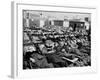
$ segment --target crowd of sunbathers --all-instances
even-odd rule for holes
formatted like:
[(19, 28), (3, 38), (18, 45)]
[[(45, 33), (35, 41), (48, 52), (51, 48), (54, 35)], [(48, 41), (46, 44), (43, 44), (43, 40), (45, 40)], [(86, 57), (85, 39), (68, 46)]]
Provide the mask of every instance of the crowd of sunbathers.
[(35, 28), (24, 28), (23, 35), (23, 69), (30, 69), (47, 68), (52, 68), (69, 67), (76, 67), (91, 66), (91, 39), (90, 30), (86, 30), (85, 28), (79, 28), (79, 27), (74, 30), (73, 29), (72, 27), (64, 28), (62, 27), (58, 29), (59, 26), (53, 26), (55, 27), (49, 26), (49, 29), (48, 26), (44, 28), (33, 27)]

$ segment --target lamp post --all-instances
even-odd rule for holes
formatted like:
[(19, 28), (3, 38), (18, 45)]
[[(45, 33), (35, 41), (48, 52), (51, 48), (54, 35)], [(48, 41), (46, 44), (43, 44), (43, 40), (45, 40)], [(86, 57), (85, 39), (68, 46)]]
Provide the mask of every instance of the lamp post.
[(40, 27), (43, 27), (44, 25), (43, 15), (44, 14), (40, 13)]
[(26, 27), (29, 27), (29, 13), (26, 13)]

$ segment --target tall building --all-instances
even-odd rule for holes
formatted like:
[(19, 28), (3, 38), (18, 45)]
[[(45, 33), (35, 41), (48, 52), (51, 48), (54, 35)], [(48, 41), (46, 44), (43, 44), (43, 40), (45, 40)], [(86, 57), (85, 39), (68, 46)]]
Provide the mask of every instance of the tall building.
[(64, 27), (69, 27), (69, 21), (66, 19), (64, 19), (63, 24)]

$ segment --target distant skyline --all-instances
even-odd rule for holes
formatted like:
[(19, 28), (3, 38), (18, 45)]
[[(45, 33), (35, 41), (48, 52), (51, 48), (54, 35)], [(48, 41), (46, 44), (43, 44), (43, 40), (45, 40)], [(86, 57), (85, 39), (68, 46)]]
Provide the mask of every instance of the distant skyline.
[(87, 13), (83, 13), (69, 12), (60, 12), (46, 11), (40, 11), (28, 10), (24, 10), (24, 16), (25, 18), (25, 13), (27, 13), (27, 12), (34, 15), (39, 16), (40, 16), (41, 12), (43, 16), (49, 18), (63, 19), (65, 18), (72, 19), (84, 19), (86, 17), (90, 18), (88, 19), (91, 20), (91, 14)]

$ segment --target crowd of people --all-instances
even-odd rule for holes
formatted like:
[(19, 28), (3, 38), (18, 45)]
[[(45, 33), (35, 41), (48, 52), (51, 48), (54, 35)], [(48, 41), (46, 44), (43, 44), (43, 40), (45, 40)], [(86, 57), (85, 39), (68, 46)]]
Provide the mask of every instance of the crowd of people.
[(23, 33), (23, 69), (30, 69), (47, 68), (51, 68), (68, 67), (76, 67), (91, 66), (91, 36), (90, 29), (88, 30), (86, 30), (86, 28), (77, 27), (74, 29), (70, 26), (66, 28), (62, 26), (46, 26), (41, 28), (36, 26), (33, 26), (29, 28), (25, 27), (27, 28), (24, 27)]

